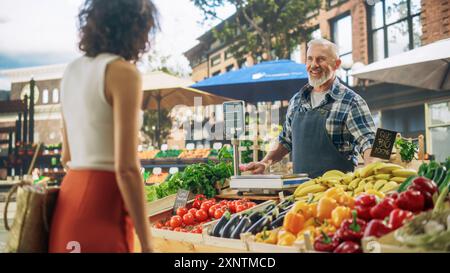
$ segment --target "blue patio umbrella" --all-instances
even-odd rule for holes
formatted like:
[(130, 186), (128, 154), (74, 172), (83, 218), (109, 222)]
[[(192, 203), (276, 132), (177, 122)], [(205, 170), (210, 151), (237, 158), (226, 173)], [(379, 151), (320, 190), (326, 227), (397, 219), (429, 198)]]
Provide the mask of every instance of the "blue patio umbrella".
[(206, 79), (191, 86), (193, 88), (221, 96), (249, 102), (253, 103), (258, 102), (265, 101), (288, 100), (296, 93), (308, 82), (308, 77), (305, 64), (300, 64), (290, 60), (278, 60), (265, 62), (249, 67), (243, 68), (239, 70), (230, 72)]

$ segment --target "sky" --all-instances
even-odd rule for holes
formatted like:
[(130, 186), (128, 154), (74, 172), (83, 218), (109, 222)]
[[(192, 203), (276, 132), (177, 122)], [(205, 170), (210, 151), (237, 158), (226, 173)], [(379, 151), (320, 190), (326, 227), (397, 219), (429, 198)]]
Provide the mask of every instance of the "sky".
[[(77, 48), (78, 35), (77, 30), (77, 13), (84, 0), (0, 0), (0, 70), (33, 66), (66, 63), (81, 55)], [(170, 64), (185, 70), (189, 70), (189, 65), (183, 53), (198, 43), (195, 39), (220, 21), (202, 23), (203, 16), (190, 0), (153, 0), (158, 8), (160, 15), (161, 30), (156, 36), (154, 48), (158, 53), (165, 56), (171, 55)], [(230, 6), (221, 9), (218, 15), (224, 19), (234, 13), (234, 9)], [(10, 83), (7, 79), (0, 76), (0, 90), (10, 90)]]

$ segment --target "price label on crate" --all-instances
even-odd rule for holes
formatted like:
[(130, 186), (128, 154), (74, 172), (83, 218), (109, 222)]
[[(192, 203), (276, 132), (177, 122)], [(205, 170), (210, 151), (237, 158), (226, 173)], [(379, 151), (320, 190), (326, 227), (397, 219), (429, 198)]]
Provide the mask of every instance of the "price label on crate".
[(220, 150), (222, 147), (222, 143), (218, 142), (217, 142), (213, 144), (213, 149), (218, 150)]
[(179, 172), (179, 168), (177, 167), (171, 167), (169, 170), (169, 174), (173, 175), (174, 174)]
[(187, 203), (189, 199), (190, 193), (190, 191), (182, 189), (179, 189), (177, 193), (173, 209), (173, 214), (175, 214), (178, 208), (186, 206)]
[(161, 147), (161, 151), (167, 151), (168, 149), (168, 145), (166, 144), (162, 144)]
[(154, 168), (152, 172), (154, 175), (158, 175), (162, 173), (162, 169), (158, 167), (159, 168)]
[(393, 147), (395, 143), (397, 132), (379, 128), (377, 130), (375, 139), (370, 156), (379, 158), (389, 160), (391, 156)]
[(195, 144), (193, 143), (190, 143), (186, 144), (186, 150), (190, 150), (188, 151), (193, 150), (195, 149)]

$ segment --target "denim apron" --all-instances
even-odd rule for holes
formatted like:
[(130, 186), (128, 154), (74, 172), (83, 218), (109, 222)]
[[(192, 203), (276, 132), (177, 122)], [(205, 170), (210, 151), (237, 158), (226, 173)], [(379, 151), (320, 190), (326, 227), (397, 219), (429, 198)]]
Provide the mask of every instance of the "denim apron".
[(339, 152), (331, 140), (326, 129), (326, 121), (332, 106), (331, 102), (326, 105), (303, 112), (297, 111), (294, 116), (292, 124), (292, 147), (293, 169), (294, 173), (307, 173), (311, 179), (322, 175), (329, 170), (339, 170), (343, 172), (349, 172), (355, 170), (352, 161), (348, 160), (349, 153), (343, 154)]

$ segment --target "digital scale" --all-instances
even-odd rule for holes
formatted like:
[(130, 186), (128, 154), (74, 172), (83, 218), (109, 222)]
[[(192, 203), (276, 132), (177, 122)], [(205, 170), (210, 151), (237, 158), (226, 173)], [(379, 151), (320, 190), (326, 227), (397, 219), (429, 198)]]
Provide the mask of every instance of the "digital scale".
[(240, 156), (239, 149), (240, 143), (239, 139), (241, 135), (245, 133), (245, 105), (244, 101), (232, 101), (223, 103), (226, 139), (230, 139), (233, 147), (233, 162), (234, 176), (231, 177), (230, 184), (230, 188), (238, 191), (240, 195), (247, 192), (262, 194), (276, 194), (282, 191), (292, 191), (299, 185), (309, 180), (308, 175), (306, 174), (280, 175), (275, 174), (261, 175), (241, 175), (239, 170)]

